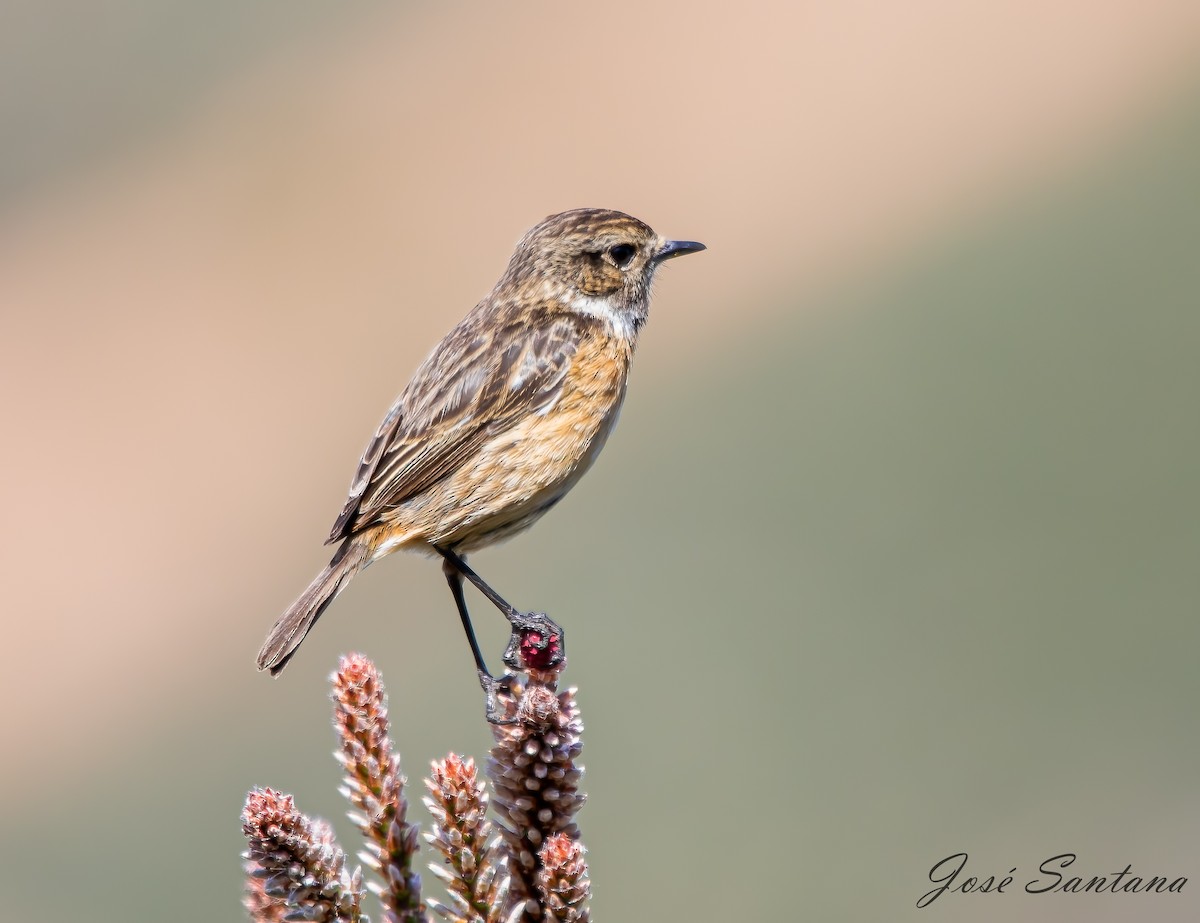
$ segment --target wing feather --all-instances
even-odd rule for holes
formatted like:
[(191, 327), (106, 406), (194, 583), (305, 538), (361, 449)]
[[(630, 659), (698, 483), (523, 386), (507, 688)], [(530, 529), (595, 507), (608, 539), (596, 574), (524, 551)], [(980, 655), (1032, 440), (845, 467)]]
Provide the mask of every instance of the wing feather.
[(467, 462), (488, 439), (510, 428), (526, 416), (543, 411), (558, 398), (577, 347), (579, 320), (570, 314), (532, 324), (527, 318), (489, 325), (478, 324), (476, 315), (466, 318), (435, 348), (389, 411), (361, 459), (347, 502), (333, 527), (328, 542), (335, 542), (377, 524), (387, 511), (424, 492)]

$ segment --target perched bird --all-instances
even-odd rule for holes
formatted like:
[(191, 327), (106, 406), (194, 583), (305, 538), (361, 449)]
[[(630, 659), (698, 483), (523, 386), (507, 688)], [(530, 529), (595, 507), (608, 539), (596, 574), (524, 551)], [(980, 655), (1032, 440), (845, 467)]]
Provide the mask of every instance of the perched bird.
[(511, 619), (521, 616), (466, 565), (465, 555), (525, 530), (568, 492), (594, 461), (617, 420), (638, 335), (647, 318), (651, 284), (656, 269), (667, 259), (706, 248), (698, 242), (665, 240), (640, 220), (612, 210), (578, 209), (547, 217), (520, 240), (503, 276), (488, 295), (435, 347), (390, 409), (362, 456), (347, 499), (326, 543), (339, 545), (329, 564), (273, 626), (257, 658), (258, 669), (281, 672), (319, 616), (356, 573), (388, 553), (404, 548), (440, 555), (482, 682), (490, 678), (473, 632), (463, 593), (465, 576)]

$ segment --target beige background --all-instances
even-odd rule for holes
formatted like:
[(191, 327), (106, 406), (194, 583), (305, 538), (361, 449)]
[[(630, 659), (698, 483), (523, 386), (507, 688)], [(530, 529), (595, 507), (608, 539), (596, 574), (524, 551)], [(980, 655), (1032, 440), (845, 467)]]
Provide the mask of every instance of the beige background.
[[(486, 743), (466, 649), (436, 565), (399, 556), (356, 580), (279, 682), (254, 674), (252, 658), (268, 625), (325, 560), (321, 545), (370, 430), (427, 349), (492, 285), (519, 233), (548, 212), (586, 204), (627, 209), (668, 235), (705, 240), (711, 252), (673, 265), (661, 279), (623, 423), (596, 471), (539, 529), (475, 562), (516, 603), (550, 610), (566, 627), (586, 720), (589, 805), (582, 816), (600, 919), (1193, 919), (1200, 904), (1194, 677), (1197, 517), (1195, 420), (1200, 169), (1200, 8), (1185, 2), (491, 5), (192, 7), (127, 1), (102, 13), (85, 3), (9, 3), (0, 48), (0, 359), (5, 457), (3, 733), (9, 758), (0, 763), (5, 889), (21, 919), (206, 919), (236, 915), (239, 799), (252, 783), (290, 788), (312, 812), (339, 817), (323, 683), (338, 651), (366, 649), (384, 669), (410, 774), (450, 747), (481, 753)], [(1075, 850), (1084, 876), (1121, 869), (1197, 878), (1181, 896), (951, 895), (917, 912), (931, 864), (962, 849), (984, 875)]]

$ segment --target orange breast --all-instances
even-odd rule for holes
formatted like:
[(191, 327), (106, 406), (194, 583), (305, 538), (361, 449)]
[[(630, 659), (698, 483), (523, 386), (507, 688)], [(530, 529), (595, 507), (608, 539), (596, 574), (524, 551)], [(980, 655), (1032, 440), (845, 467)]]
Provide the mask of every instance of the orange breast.
[(588, 336), (576, 352), (558, 400), (542, 412), (525, 417), (513, 427), (483, 445), (477, 455), (419, 499), (403, 514), (403, 545), (418, 541), (455, 546), (464, 552), (502, 540), (528, 527), (573, 486), (596, 458), (616, 422), (625, 393), (632, 346), (626, 342), (597, 332)]

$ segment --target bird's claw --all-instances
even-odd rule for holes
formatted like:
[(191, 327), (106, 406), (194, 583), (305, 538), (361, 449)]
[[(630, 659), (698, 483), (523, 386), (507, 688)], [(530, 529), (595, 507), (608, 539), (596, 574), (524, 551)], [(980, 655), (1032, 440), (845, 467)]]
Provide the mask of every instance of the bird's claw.
[(507, 673), (498, 678), (492, 676), (485, 671), (479, 669), (478, 678), (485, 695), (485, 718), (489, 724), (498, 725), (511, 725), (517, 723), (516, 717), (507, 716), (508, 709), (502, 700), (502, 697), (511, 703), (511, 684), (514, 677)]
[(503, 656), (504, 663), (512, 670), (522, 672), (533, 670), (557, 672), (565, 662), (565, 640), (563, 630), (545, 613), (526, 613), (516, 612), (508, 617), (513, 629), (510, 640)]

